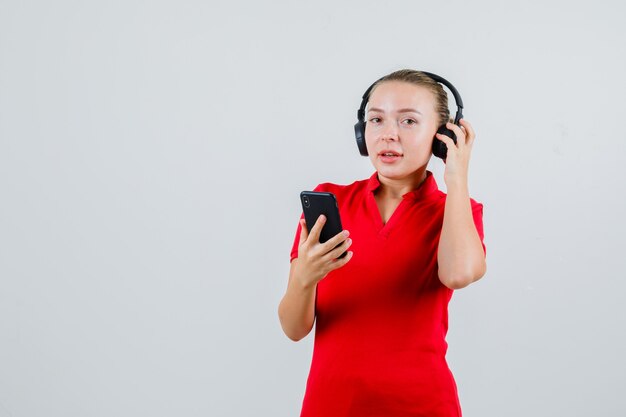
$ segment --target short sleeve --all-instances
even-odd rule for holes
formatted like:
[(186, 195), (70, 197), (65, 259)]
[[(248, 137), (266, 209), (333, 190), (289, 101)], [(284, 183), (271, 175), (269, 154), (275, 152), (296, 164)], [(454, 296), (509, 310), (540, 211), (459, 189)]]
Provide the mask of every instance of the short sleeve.
[(471, 200), (472, 212), (474, 223), (482, 244), (485, 255), (486, 253), (486, 247), (484, 243), (483, 215), (483, 204), (479, 203), (472, 199)]
[[(290, 258), (290, 262), (294, 260), (294, 259), (298, 257), (298, 253), (299, 241), (302, 228), (300, 222), (298, 222), (298, 224), (291, 252)], [(300, 220), (304, 217), (302, 213)]]

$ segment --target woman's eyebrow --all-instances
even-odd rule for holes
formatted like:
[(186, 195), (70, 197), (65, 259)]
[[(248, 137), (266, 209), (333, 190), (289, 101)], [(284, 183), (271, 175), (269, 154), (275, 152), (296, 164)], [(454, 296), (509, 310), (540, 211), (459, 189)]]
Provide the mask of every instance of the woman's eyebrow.
[[(422, 113), (416, 109), (410, 108), (408, 108), (398, 109), (397, 113), (405, 113), (410, 112), (422, 115)], [(369, 107), (368, 112), (379, 112), (383, 113), (385, 112), (381, 109), (377, 108), (370, 108)]]

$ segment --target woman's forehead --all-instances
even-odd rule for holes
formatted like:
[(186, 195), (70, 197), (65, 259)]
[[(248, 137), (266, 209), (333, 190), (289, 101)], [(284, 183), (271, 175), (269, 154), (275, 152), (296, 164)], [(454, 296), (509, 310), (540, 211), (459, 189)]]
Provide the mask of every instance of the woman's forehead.
[(375, 108), (385, 109), (408, 108), (416, 108), (419, 112), (429, 111), (433, 111), (435, 107), (435, 96), (427, 87), (406, 82), (398, 81), (387, 81), (376, 86), (373, 90), (368, 101), (368, 109)]

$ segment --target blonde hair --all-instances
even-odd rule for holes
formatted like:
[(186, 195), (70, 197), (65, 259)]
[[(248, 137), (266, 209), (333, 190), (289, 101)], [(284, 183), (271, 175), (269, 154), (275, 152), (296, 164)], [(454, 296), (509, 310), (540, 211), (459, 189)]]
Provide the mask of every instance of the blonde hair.
[(399, 81), (424, 87), (433, 93), (436, 102), (435, 105), (435, 110), (438, 115), (438, 126), (445, 125), (450, 119), (450, 114), (448, 106), (448, 97), (442, 86), (432, 78), (420, 71), (409, 69), (403, 69), (391, 73), (383, 77), (376, 82), (369, 93), (370, 98), (376, 87), (382, 83), (392, 81)]

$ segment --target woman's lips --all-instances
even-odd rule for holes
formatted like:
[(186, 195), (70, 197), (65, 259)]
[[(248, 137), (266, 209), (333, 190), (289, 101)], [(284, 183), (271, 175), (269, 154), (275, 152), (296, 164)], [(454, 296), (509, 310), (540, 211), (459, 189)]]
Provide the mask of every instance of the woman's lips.
[(401, 159), (402, 155), (396, 152), (392, 151), (383, 151), (378, 154), (380, 160), (384, 163), (394, 163)]

